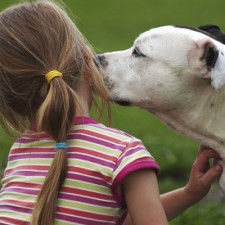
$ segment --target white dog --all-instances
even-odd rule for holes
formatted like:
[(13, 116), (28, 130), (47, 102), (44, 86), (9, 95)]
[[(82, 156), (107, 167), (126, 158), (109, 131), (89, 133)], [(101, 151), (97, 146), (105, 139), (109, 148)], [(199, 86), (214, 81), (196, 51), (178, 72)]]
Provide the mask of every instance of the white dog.
[[(150, 30), (140, 35), (135, 41), (133, 46), (129, 49), (122, 51), (107, 53), (98, 56), (106, 84), (111, 94), (112, 100), (123, 105), (131, 105), (138, 106), (145, 109), (154, 114), (165, 123), (174, 130), (216, 150), (221, 156), (224, 169), (219, 182), (220, 186), (225, 194), (225, 84), (225, 46), (220, 42), (224, 37), (217, 26), (202, 27), (203, 31), (192, 28), (172, 26), (165, 26)], [(213, 32), (218, 33), (215, 37), (206, 32), (208, 28)]]

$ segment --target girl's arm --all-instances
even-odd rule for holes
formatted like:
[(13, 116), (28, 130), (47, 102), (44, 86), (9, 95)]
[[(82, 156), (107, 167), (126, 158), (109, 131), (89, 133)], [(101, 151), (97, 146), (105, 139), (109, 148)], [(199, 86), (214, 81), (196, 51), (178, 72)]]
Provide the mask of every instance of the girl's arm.
[(203, 146), (201, 146), (199, 153), (193, 165), (189, 181), (187, 185), (183, 188), (164, 194), (160, 198), (156, 176), (154, 170), (141, 170), (128, 175), (123, 182), (123, 189), (129, 213), (124, 224), (125, 225), (164, 225), (168, 224), (167, 220), (171, 220), (180, 214), (188, 208), (203, 198), (208, 192), (212, 183), (220, 174), (222, 170), (221, 166), (215, 165), (210, 168), (209, 163), (209, 158), (219, 158), (219, 156), (214, 150), (208, 150)]
[(125, 225), (168, 225), (167, 219), (161, 202), (158, 187), (156, 175), (154, 170), (141, 170), (134, 172), (129, 175), (124, 179), (123, 184), (123, 189), (126, 202), (129, 214), (124, 224)]

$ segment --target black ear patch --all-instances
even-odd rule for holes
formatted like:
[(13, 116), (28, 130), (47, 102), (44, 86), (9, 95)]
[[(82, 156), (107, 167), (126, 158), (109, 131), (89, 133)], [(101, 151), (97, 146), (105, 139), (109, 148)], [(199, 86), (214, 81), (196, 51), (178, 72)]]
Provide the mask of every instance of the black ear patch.
[(203, 56), (204, 57), (202, 58), (206, 60), (206, 64), (208, 68), (209, 69), (214, 68), (216, 62), (218, 57), (218, 52), (213, 46), (207, 45), (205, 47), (205, 51)]
[(199, 27), (199, 29), (208, 33), (212, 35), (213, 35), (214, 38), (224, 44), (225, 44), (225, 34), (221, 31), (219, 26), (215, 25), (210, 25), (210, 24), (208, 25), (204, 25)]

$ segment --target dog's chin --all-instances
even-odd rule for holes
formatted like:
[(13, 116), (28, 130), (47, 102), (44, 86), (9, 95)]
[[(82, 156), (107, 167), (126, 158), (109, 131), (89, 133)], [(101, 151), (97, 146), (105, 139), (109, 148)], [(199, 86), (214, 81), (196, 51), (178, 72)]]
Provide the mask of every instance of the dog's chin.
[(122, 106), (131, 106), (132, 104), (132, 102), (128, 100), (120, 100), (116, 99), (118, 100), (114, 100), (114, 102)]

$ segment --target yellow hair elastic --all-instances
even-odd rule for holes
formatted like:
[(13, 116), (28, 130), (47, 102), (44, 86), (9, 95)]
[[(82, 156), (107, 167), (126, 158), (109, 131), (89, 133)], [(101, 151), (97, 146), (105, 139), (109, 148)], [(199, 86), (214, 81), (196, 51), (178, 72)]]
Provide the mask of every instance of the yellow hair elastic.
[(45, 75), (47, 82), (48, 80), (49, 85), (52, 80), (53, 79), (56, 77), (62, 77), (62, 73), (57, 70), (53, 70), (49, 72)]

